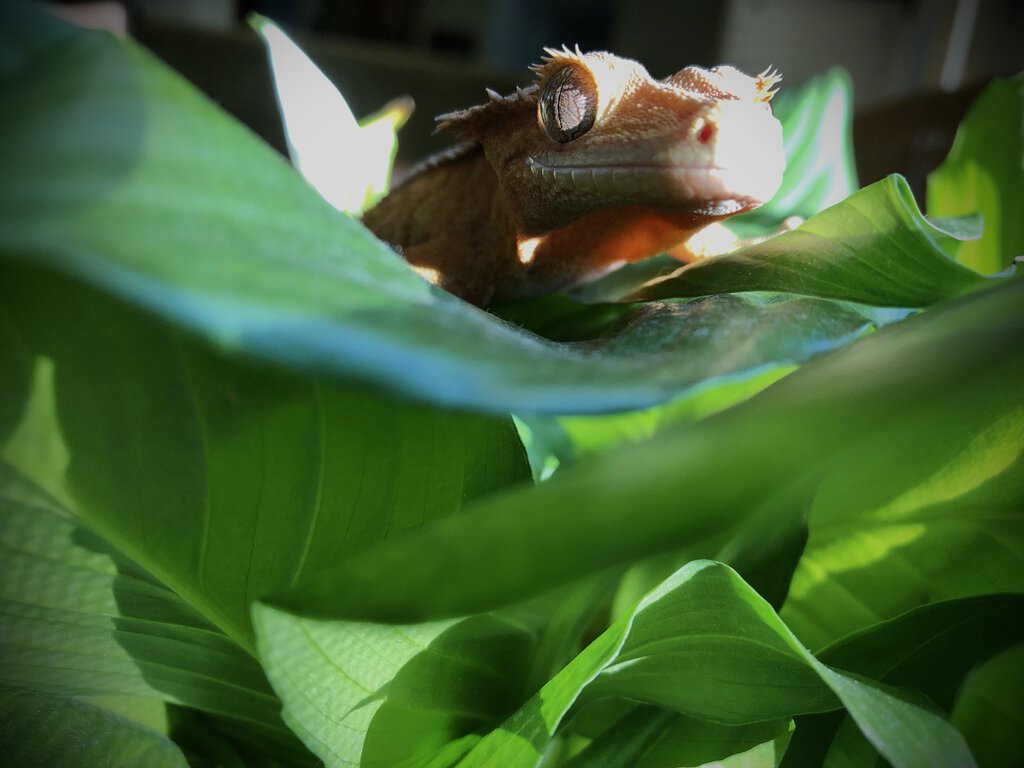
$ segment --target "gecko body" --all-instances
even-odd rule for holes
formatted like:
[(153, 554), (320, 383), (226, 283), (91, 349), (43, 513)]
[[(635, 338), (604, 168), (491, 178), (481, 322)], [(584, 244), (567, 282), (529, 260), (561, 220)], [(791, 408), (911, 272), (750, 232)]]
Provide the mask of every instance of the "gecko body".
[(731, 67), (687, 67), (661, 81), (651, 77), (640, 63), (608, 53), (545, 49), (548, 55), (535, 68), (537, 83), (504, 97), (489, 90), (487, 104), (437, 117), (438, 127), (462, 139), (464, 144), (428, 162), (365, 214), (362, 222), (379, 237), (395, 246), (421, 275), (480, 307), (496, 299), (517, 298), (559, 290), (594, 278), (619, 265), (667, 251), (686, 259), (688, 239), (711, 223), (763, 204), (777, 192), (785, 165), (781, 128), (769, 105), (777, 75), (748, 76)]

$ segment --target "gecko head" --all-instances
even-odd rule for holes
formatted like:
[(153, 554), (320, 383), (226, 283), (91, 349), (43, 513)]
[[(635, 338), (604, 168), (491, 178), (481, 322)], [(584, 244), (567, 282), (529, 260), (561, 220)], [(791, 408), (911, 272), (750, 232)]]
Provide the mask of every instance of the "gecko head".
[(661, 80), (651, 77), (640, 63), (605, 52), (586, 52), (548, 49), (541, 63), (533, 67), (538, 82), (505, 98), (490, 91), (488, 104), (439, 117), (440, 128), (481, 143), (506, 199), (523, 232), (540, 233), (563, 227), (584, 216), (615, 208), (632, 208), (698, 222), (722, 218), (760, 206), (777, 192), (785, 165), (781, 128), (769, 105), (778, 74), (765, 72), (753, 78), (728, 65), (708, 70), (691, 66)]

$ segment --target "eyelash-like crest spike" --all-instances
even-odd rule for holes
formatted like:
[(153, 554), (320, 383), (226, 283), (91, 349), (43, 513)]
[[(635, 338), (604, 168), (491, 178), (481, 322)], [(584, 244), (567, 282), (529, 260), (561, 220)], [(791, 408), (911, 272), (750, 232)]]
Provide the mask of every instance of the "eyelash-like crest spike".
[(544, 47), (540, 63), (529, 65), (529, 70), (537, 76), (538, 81), (543, 81), (547, 75), (555, 70), (560, 64), (573, 63), (585, 66), (586, 55), (577, 43), (572, 50), (564, 43), (560, 49), (549, 47)]
[(514, 93), (504, 96), (490, 88), (486, 88), (487, 103), (461, 110), (457, 110), (439, 115), (435, 119), (436, 124), (435, 132), (452, 131), (466, 138), (472, 138), (476, 126), (508, 110), (521, 110), (521, 103), (526, 102), (532, 107), (536, 101), (537, 85), (532, 85), (525, 88), (517, 87)]
[(772, 66), (770, 65), (755, 77), (755, 86), (757, 93), (755, 100), (765, 103), (769, 102), (779, 89), (771, 87), (776, 85), (782, 81), (782, 75)]

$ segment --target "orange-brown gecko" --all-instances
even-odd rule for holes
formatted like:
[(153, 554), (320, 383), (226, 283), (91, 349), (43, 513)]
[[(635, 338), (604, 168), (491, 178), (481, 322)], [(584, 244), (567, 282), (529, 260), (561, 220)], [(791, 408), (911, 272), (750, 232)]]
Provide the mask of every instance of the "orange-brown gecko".
[(548, 49), (542, 63), (534, 67), (538, 82), (505, 98), (490, 90), (487, 104), (437, 117), (440, 130), (452, 132), (468, 142), (425, 163), (362, 218), (366, 227), (397, 248), (418, 272), (449, 291), (482, 307), (496, 299), (523, 297), (554, 291), (592, 279), (623, 263), (668, 251), (686, 259), (688, 239), (708, 224), (761, 205), (777, 192), (785, 165), (781, 128), (769, 105), (779, 75), (767, 72), (752, 78), (727, 65), (707, 70), (692, 65), (662, 80), (653, 79), (640, 63), (605, 52), (586, 52)]

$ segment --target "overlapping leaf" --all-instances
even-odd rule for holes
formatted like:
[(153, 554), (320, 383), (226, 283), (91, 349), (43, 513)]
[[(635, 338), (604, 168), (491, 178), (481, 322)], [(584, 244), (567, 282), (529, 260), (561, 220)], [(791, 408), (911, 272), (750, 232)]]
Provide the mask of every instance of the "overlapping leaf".
[(189, 763), (173, 741), (110, 712), (79, 701), (26, 691), (0, 688), (0, 732), (3, 736), (4, 758), (10, 765), (29, 766), (68, 765), (68, 757), (74, 754), (74, 765), (84, 768), (188, 768)]
[(786, 751), (792, 731), (792, 721), (771, 721), (740, 726), (729, 726), (689, 717), (651, 706), (639, 706), (623, 717), (566, 763), (566, 768), (605, 768), (609, 766), (632, 766), (636, 768), (673, 768), (684, 765), (700, 768), (776, 768)]
[(280, 704), (255, 661), (183, 601), (73, 521), (72, 517), (6, 463), (0, 465), (0, 565), (3, 571), (0, 628), (4, 641), (0, 654), (0, 685), (27, 690), (64, 700), (70, 712), (79, 712), (78, 703), (96, 706), (154, 727), (154, 705), (173, 701), (234, 722), (248, 742), (262, 743), (265, 751), (292, 757), (297, 765), (303, 764), (303, 751), (280, 720)]
[(1024, 73), (1014, 78), (994, 81), (982, 92), (959, 127), (951, 151), (941, 166), (928, 176), (927, 209), (930, 216), (952, 216), (980, 213), (984, 222), (984, 232), (978, 241), (966, 243), (957, 257), (964, 264), (986, 274), (998, 272), (1006, 268), (1016, 256), (1024, 255), (1024, 154)]
[[(924, 694), (944, 712), (953, 713), (956, 696), (976, 665), (1024, 638), (1024, 594), (996, 594), (930, 603), (851, 635), (822, 651), (818, 659), (831, 665), (870, 676), (874, 680), (913, 689)], [(829, 740), (822, 740), (816, 753), (801, 752), (801, 758), (785, 765), (823, 764), (828, 765), (874, 765), (874, 750), (851, 721), (833, 724), (838, 727)], [(970, 747), (977, 755), (988, 755), (985, 737), (974, 731), (965, 733)]]
[(979, 764), (992, 768), (1011, 768), (1024, 752), (1024, 651), (1024, 645), (1018, 645), (999, 654), (974, 670), (963, 686), (953, 714), (953, 722), (967, 737), (978, 758)]
[[(678, 571), (566, 666), (498, 727), (502, 713), (515, 699), (519, 649), (528, 637), (520, 628), (486, 617), (405, 627), (304, 619), (268, 607), (257, 610), (261, 655), (296, 729), (328, 765), (446, 765), (463, 755), (458, 765), (536, 766), (558, 738), (569, 714), (589, 702), (612, 696), (656, 704), (668, 711), (735, 725), (775, 720), (804, 712), (831, 710), (842, 701), (878, 749), (897, 765), (971, 765), (970, 755), (958, 734), (930, 710), (863, 679), (851, 677), (817, 662), (796, 640), (761, 598), (727, 566), (697, 561)], [(682, 759), (696, 750), (670, 732), (694, 727), (692, 720), (653, 717), (649, 708), (642, 722), (620, 724), (612, 748), (599, 742), (578, 764), (587, 765), (601, 752), (639, 759), (655, 746), (650, 729), (663, 730), (661, 755), (650, 760)], [(647, 735), (630, 752), (621, 732), (632, 727)], [(782, 756), (774, 746), (760, 749), (770, 761)], [(934, 740), (928, 744), (902, 735), (928, 733)], [(753, 734), (749, 731), (730, 734), (737, 743)]]
[[(1020, 530), (1019, 444), (1023, 415), (1011, 383), (1024, 374), (1024, 358), (1016, 342), (1024, 327), (1024, 282), (1018, 280), (904, 321), (792, 375), (743, 404), (698, 423), (664, 431), (643, 444), (604, 453), (557, 476), (530, 492), (508, 493), (475, 506), (473, 517), (447, 519), (418, 533), (354, 557), (332, 569), (331, 580), (352, 587), (342, 598), (314, 586), (293, 598), (306, 609), (328, 614), (406, 620), (484, 609), (577, 576), (660, 552), (711, 542), (774, 500), (776, 510), (805, 509), (814, 488), (859, 488), (850, 505), (886, 497), (901, 499), (890, 511), (913, 508), (910, 502), (960, 494), (961, 488), (942, 470), (953, 464), (966, 474), (962, 478), (993, 496), (1004, 513), (987, 551), (1007, 550), (1001, 561), (1012, 564)], [(998, 579), (986, 582), (988, 591), (1019, 590), (1022, 570), (999, 566)], [(862, 464), (845, 460), (852, 455), (876, 457)], [(892, 584), (875, 591), (889, 600)], [(951, 547), (960, 532), (947, 532)]]
[(471, 747), (475, 732), (502, 720), (521, 703), (533, 638), (528, 629), (491, 616), (478, 616), (463, 620), (401, 626), (308, 620), (266, 607), (257, 607), (256, 620), (261, 659), (285, 704), (285, 717), (310, 748), (330, 766), (427, 765), (440, 751), (450, 755)]
[(906, 181), (896, 174), (858, 192), (807, 221), (794, 230), (730, 254), (697, 261), (640, 289), (635, 296), (648, 299), (705, 295), (730, 290), (788, 290), (807, 295), (848, 299), (871, 304), (899, 307), (923, 307), (986, 283), (983, 277), (944, 255), (940, 242), (948, 242), (951, 233), (926, 220), (919, 211)]
[[(834, 708), (837, 696), (880, 751), (896, 766), (922, 765), (971, 765), (974, 761), (958, 733), (927, 710), (877, 686), (826, 667), (802, 648), (762, 599), (729, 568), (710, 562), (693, 562), (676, 573), (637, 605), (635, 612), (616, 623), (547, 684), (501, 727), (484, 737), (459, 765), (463, 768), (480, 765), (536, 766), (568, 713), (580, 701), (593, 697), (619, 695), (719, 721), (742, 723), (769, 720), (785, 714)], [(916, 734), (930, 733), (932, 743), (916, 741)]]
[[(70, 455), (66, 481), (83, 517), (108, 540), (171, 587), (245, 649), (253, 649), (248, 605), (263, 595), (317, 580), (320, 568), (383, 539), (458, 510), (465, 501), (528, 477), (528, 468), (511, 420), (439, 411), (396, 401), (356, 387), (333, 387), (225, 359), (141, 313), (86, 288), (45, 276), (22, 274), (15, 283), (29, 291), (13, 296), (11, 282), (0, 288), (5, 302), (18, 310), (25, 346), (54, 360), (59, 427)], [(76, 318), (69, 326), (54, 307)], [(45, 294), (52, 303), (38, 304), (34, 297)]]

